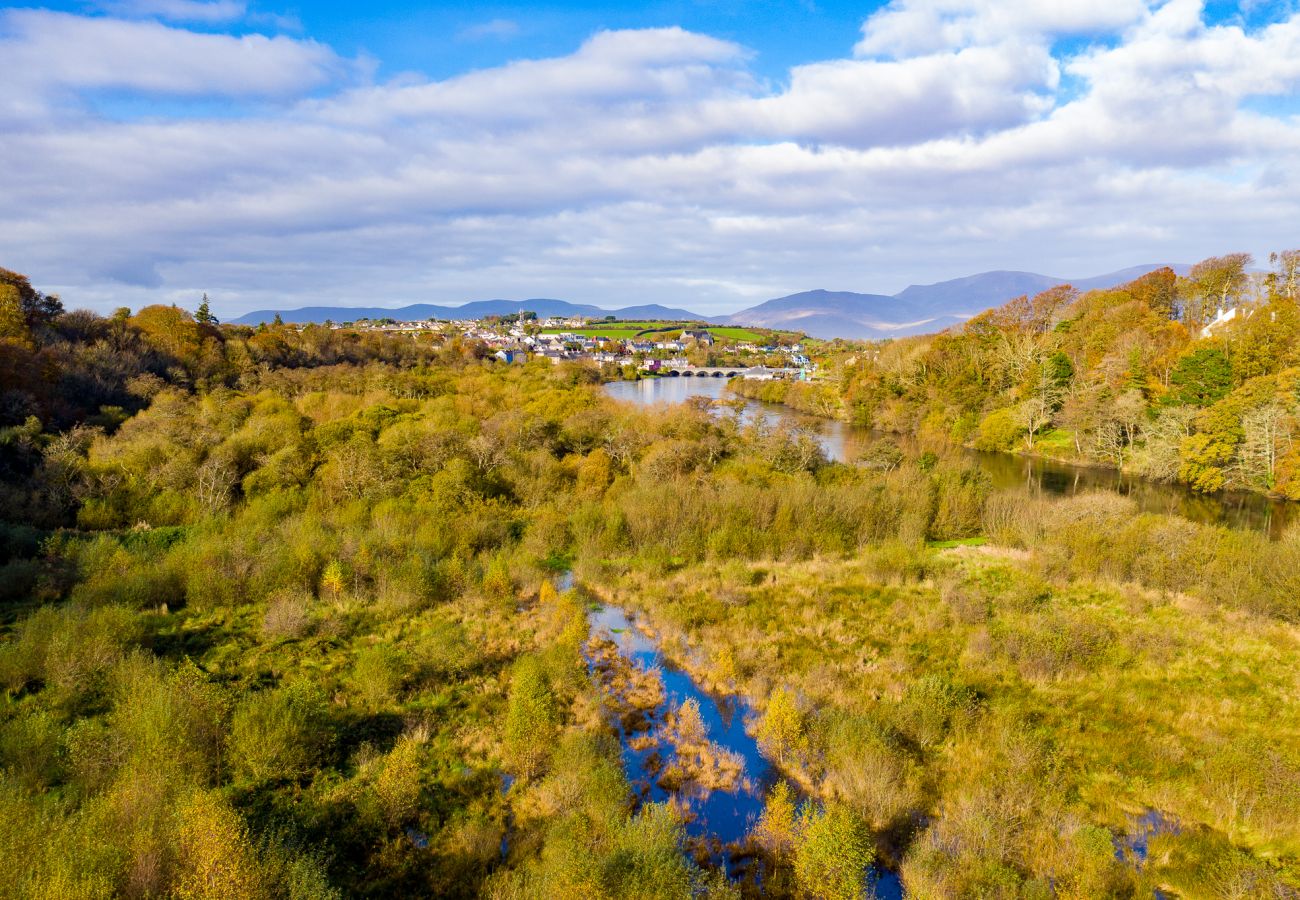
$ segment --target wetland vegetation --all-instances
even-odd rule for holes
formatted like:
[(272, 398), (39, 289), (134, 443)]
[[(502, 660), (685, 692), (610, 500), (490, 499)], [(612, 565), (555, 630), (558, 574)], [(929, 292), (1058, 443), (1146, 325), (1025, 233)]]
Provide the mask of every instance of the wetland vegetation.
[(609, 398), (592, 369), (541, 362), (506, 367), (458, 340), (439, 345), (320, 329), (224, 327), (164, 306), (109, 318), (67, 312), (6, 272), (4, 306), (0, 662), (0, 897), (855, 897), (902, 888), (908, 897), (1296, 897), (1300, 877), (1300, 530), (1271, 535), (1147, 511), (1112, 491), (1057, 497), (999, 486), (958, 449), (864, 465), (829, 460), (816, 435), (788, 423), (769, 426), (699, 403), (644, 407)]

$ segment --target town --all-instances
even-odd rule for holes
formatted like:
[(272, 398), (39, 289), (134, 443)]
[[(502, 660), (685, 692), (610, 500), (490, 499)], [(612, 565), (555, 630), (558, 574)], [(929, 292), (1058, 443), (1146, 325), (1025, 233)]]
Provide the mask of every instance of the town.
[(444, 341), (456, 338), (481, 345), (486, 354), (511, 365), (542, 357), (555, 363), (582, 362), (598, 366), (610, 377), (740, 377), (748, 380), (811, 379), (817, 368), (808, 355), (808, 338), (800, 333), (730, 326), (713, 327), (697, 322), (596, 320), (583, 318), (540, 318), (528, 311), (515, 314), (463, 320), (398, 321), (393, 319), (361, 319), (344, 323), (326, 322), (328, 328), (406, 334), (418, 339)]

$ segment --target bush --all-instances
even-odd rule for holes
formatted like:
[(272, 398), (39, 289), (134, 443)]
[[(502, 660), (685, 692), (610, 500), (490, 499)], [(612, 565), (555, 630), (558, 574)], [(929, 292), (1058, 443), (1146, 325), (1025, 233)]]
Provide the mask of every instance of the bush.
[(237, 776), (252, 782), (282, 779), (296, 779), (307, 773), (317, 764), (326, 741), (326, 709), (323, 696), (316, 690), (305, 686), (290, 686), (252, 694), (237, 707), (231, 720), (228, 757)]
[(553, 693), (545, 672), (545, 661), (537, 655), (526, 655), (519, 659), (512, 674), (508, 706), (504, 725), (503, 752), (507, 765), (521, 778), (531, 778), (540, 773), (551, 752), (551, 746), (558, 724), (558, 714)]
[(357, 656), (350, 678), (352, 688), (367, 708), (376, 711), (387, 707), (396, 702), (404, 684), (407, 670), (407, 659), (397, 648), (382, 644), (363, 649)]
[(267, 638), (273, 640), (293, 640), (304, 636), (310, 631), (312, 599), (308, 592), (300, 590), (284, 590), (277, 593), (271, 597), (262, 620), (262, 634)]
[(822, 806), (807, 804), (802, 811), (796, 845), (794, 867), (801, 895), (819, 900), (859, 900), (863, 895), (863, 889), (874, 855), (867, 828), (849, 807), (839, 803), (831, 802)]
[(988, 451), (1011, 451), (1026, 432), (1014, 408), (1004, 408), (993, 411), (980, 421), (974, 443), (976, 449)]

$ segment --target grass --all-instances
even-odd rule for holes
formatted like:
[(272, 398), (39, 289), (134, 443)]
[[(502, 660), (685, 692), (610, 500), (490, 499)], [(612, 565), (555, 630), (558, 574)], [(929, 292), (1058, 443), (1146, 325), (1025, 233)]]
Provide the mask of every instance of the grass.
[[(639, 609), (683, 665), (705, 684), (734, 683), (760, 709), (778, 685), (792, 689), (805, 703), (811, 733), (806, 756), (792, 765), (803, 785), (854, 784), (862, 769), (836, 771), (833, 723), (848, 715), (879, 723), (871, 728), (900, 736), (877, 769), (925, 773), (891, 787), (905, 801), (882, 817), (922, 815), (957, 833), (973, 799), (990, 789), (966, 759), (1006, 740), (1053, 761), (1039, 784), (1025, 784), (1025, 803), (1045, 820), (1072, 815), (1121, 835), (1136, 812), (1154, 807), (1183, 824), (1187, 837), (1213, 835), (1216, 847), (1244, 846), (1299, 878), (1294, 861), (1300, 853), (1300, 826), (1289, 813), (1300, 796), (1300, 766), (1287, 747), (1300, 746), (1300, 701), (1292, 665), (1300, 645), (1300, 627), (1175, 595), (1082, 580), (1049, 583), (1035, 573), (1033, 559), (1015, 558), (993, 546), (956, 556), (923, 551), (922, 579), (891, 580), (870, 557), (740, 567), (689, 567), (667, 576), (631, 573), (620, 579), (614, 600)], [(945, 724), (915, 704), (916, 686), (934, 678), (969, 692), (976, 705), (963, 725)], [(1029, 875), (1052, 876), (1029, 856), (1015, 863)], [(935, 548), (979, 545), (967, 540), (935, 542)], [(938, 864), (923, 854), (917, 866)], [(878, 784), (870, 796), (889, 794)]]
[(1048, 455), (1065, 457), (1077, 455), (1074, 435), (1072, 431), (1064, 429), (1047, 429), (1036, 436), (1034, 443), (1034, 451)]
[(968, 538), (936, 541), (928, 541), (927, 546), (934, 549), (952, 549), (964, 546), (984, 546), (987, 542), (987, 538), (980, 536)]
[(604, 326), (592, 326), (577, 328), (552, 328), (543, 330), (542, 334), (554, 334), (567, 333), (585, 337), (624, 340), (636, 338), (658, 339), (678, 336), (683, 329), (703, 327), (718, 340), (727, 341), (749, 342), (762, 344), (783, 335), (792, 336), (790, 332), (760, 331), (736, 326), (701, 326), (691, 323), (641, 322), (626, 322), (620, 321)]

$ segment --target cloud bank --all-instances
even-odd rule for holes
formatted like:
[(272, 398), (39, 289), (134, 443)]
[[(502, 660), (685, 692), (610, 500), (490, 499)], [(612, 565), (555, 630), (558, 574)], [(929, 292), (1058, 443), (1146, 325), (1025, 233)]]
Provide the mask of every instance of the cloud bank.
[[(76, 307), (193, 301), (206, 290), (226, 316), (258, 307), (328, 303), (379, 305), (548, 295), (612, 306), (657, 301), (716, 313), (812, 286), (884, 292), (988, 268), (1021, 268), (1068, 276), (1240, 249), (1261, 253), (1296, 242), (1300, 208), (1300, 13), (1210, 22), (1197, 0), (1033, 3), (1028, 0), (895, 0), (866, 19), (852, 56), (797, 66), (777, 85), (755, 76), (747, 47), (678, 28), (597, 32), (565, 57), (526, 59), (437, 81), (410, 75), (380, 84), (367, 80), (367, 66), (308, 38), (238, 31), (243, 3), (153, 0), (110, 5), (101, 17), (27, 10), (0, 11), (0, 196), (0, 264), (24, 271)], [(235, 24), (218, 33), (192, 29), (228, 20)]]

